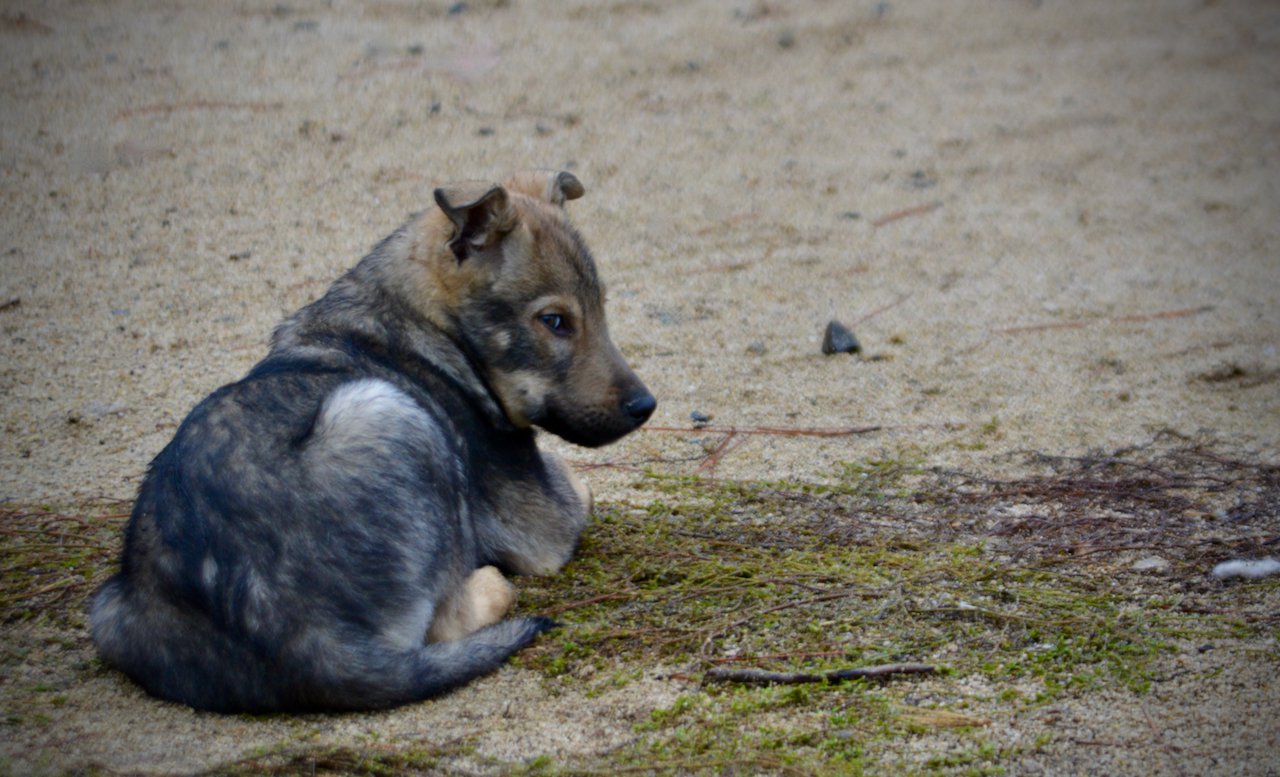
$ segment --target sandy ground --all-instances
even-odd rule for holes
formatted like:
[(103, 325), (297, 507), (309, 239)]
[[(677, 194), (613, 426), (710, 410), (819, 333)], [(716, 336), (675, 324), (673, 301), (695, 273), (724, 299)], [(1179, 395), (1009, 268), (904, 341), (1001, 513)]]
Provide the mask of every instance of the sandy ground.
[[(686, 427), (694, 410), (722, 426), (881, 427), (879, 432), (839, 438), (753, 437), (719, 461), (721, 476), (823, 478), (842, 462), (907, 451), (929, 463), (996, 472), (1008, 451), (1078, 452), (1144, 443), (1163, 430), (1211, 437), (1238, 452), (1275, 461), (1280, 424), (1280, 6), (1247, 0), (880, 2), (466, 2), (444, 2), (30, 3), (0, 1), (0, 409), (0, 500), (65, 502), (85, 496), (130, 497), (144, 468), (195, 401), (255, 363), (275, 322), (310, 299), (411, 212), (428, 205), (432, 184), (542, 166), (574, 170), (589, 192), (570, 207), (608, 279), (614, 337), (661, 401), (653, 425)], [(63, 738), (3, 745), (25, 767), (191, 770), (294, 734), (326, 738), (348, 728), (387, 740), (410, 730), (446, 739), (489, 724), (514, 699), (522, 725), (486, 735), (483, 751), (500, 757), (606, 749), (625, 739), (631, 717), (668, 700), (677, 690), (646, 680), (596, 705), (547, 699), (539, 683), (511, 669), (441, 703), (375, 716), (260, 722), (203, 717), (152, 702), (111, 674), (69, 691)], [(1149, 713), (1214, 757), (1225, 773), (1280, 774), (1276, 747), (1274, 666), (1238, 669), (1244, 691), (1216, 695), (1197, 685), (1143, 702)], [(579, 463), (632, 463), (701, 453), (686, 437), (650, 431), (597, 453), (565, 450)], [(854, 327), (864, 357), (822, 355), (822, 328), (834, 317)], [(1108, 773), (1183, 770), (1135, 740)], [(1049, 773), (1089, 772), (1116, 749), (1084, 748), (1039, 765)], [(615, 467), (592, 475), (600, 499), (626, 499), (632, 475)], [(1239, 716), (1244, 744), (1221, 736), (1220, 717)], [(1091, 714), (1124, 706), (1096, 699)]]

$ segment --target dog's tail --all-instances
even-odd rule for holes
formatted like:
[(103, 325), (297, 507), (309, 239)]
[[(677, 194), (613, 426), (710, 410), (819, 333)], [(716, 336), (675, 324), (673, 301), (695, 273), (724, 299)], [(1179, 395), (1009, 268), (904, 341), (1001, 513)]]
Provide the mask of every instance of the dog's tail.
[(344, 649), (350, 661), (310, 663), (310, 669), (318, 674), (305, 678), (295, 686), (297, 695), (286, 692), (281, 705), (285, 709), (345, 710), (390, 707), (442, 695), (499, 668), (513, 654), (556, 625), (550, 618), (526, 617), (504, 620), (454, 641), (430, 643), (407, 651), (393, 650), (378, 643), (357, 642)]
[(161, 597), (153, 597), (143, 607), (124, 576), (116, 576), (100, 589), (90, 608), (92, 635), (104, 660), (123, 671), (155, 696), (201, 709), (229, 713), (372, 709), (390, 707), (439, 696), (497, 669), (514, 653), (557, 624), (547, 618), (531, 617), (504, 620), (457, 640), (399, 649), (360, 628), (341, 635), (325, 628), (299, 634), (273, 647), (229, 635), (187, 609), (172, 606)]

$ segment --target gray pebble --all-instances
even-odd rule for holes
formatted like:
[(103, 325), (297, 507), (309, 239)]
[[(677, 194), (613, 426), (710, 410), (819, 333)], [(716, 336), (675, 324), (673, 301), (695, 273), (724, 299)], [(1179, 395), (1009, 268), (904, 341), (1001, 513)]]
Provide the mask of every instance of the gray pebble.
[(859, 353), (862, 349), (859, 342), (851, 330), (838, 321), (833, 319), (828, 324), (823, 338), (822, 349), (823, 353), (829, 355), (837, 353)]

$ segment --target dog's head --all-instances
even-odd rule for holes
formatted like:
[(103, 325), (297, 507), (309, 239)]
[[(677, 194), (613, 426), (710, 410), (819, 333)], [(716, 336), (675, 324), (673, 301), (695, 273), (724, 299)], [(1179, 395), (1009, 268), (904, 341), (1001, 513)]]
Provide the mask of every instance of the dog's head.
[(501, 185), (465, 183), (434, 190), (438, 210), (428, 213), (425, 233), (432, 271), (435, 318), (472, 356), (509, 420), (518, 427), (537, 425), (569, 441), (586, 446), (599, 446), (615, 440), (644, 424), (657, 402), (626, 362), (610, 338), (604, 311), (604, 290), (588, 248), (565, 214), (564, 202), (583, 196), (584, 187), (568, 172), (522, 172)]

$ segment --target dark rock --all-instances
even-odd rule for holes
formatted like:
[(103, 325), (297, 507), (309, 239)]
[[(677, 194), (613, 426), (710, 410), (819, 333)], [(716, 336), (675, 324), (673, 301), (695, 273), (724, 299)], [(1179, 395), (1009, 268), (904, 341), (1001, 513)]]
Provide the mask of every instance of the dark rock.
[(833, 319), (828, 323), (822, 345), (823, 354), (848, 353), (859, 353), (862, 349), (859, 342), (851, 330), (838, 321)]

